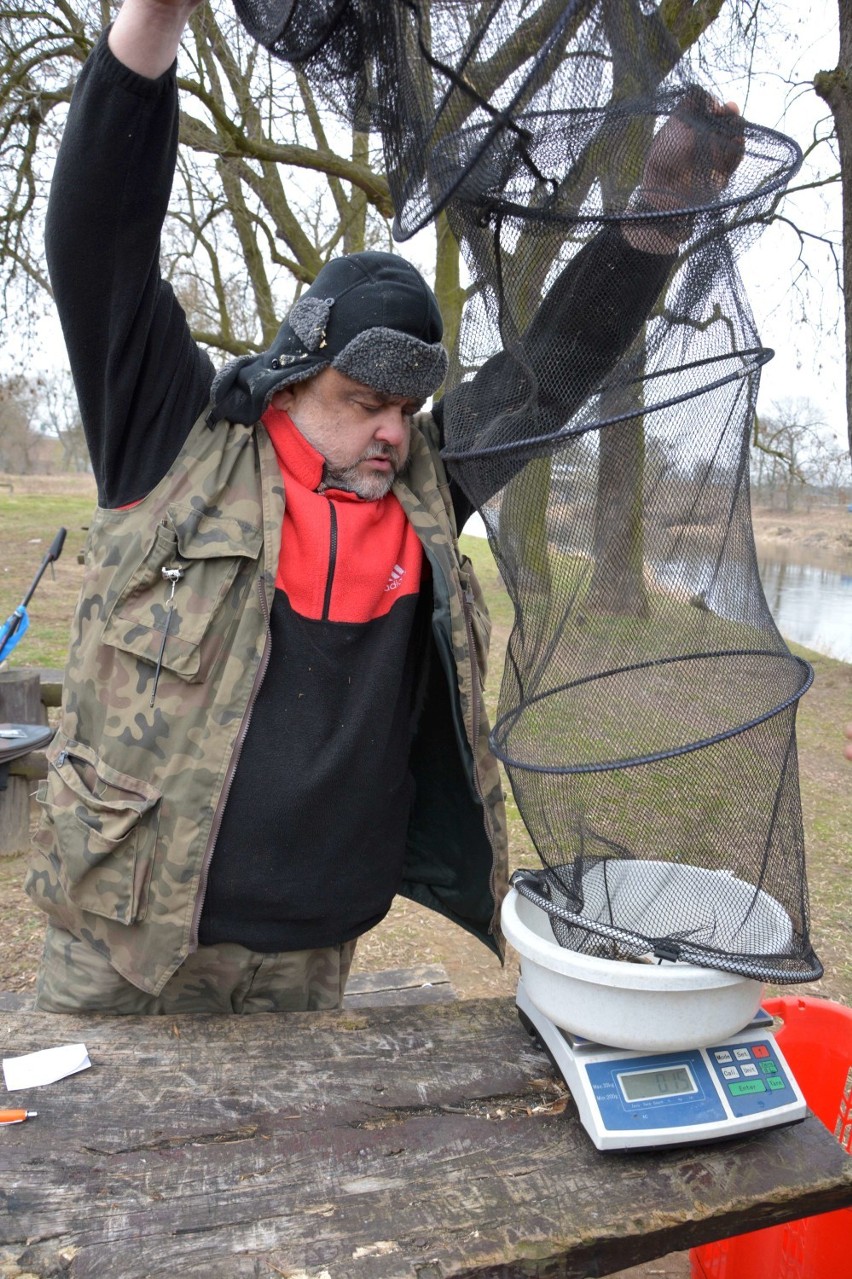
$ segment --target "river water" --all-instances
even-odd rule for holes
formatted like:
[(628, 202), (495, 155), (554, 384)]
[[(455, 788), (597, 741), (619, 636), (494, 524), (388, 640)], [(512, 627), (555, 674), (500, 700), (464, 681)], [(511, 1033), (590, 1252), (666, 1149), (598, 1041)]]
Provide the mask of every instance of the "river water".
[(837, 659), (852, 662), (852, 571), (801, 563), (767, 555), (762, 552), (758, 556), (760, 573), (766, 599), (778, 627), (785, 639)]
[[(762, 548), (758, 555), (760, 575), (767, 601), (776, 623), (785, 639), (836, 659), (852, 663), (852, 568), (797, 562), (793, 559), (768, 554)], [(463, 531), (476, 536), (485, 536), (485, 529), (480, 516), (473, 515)]]

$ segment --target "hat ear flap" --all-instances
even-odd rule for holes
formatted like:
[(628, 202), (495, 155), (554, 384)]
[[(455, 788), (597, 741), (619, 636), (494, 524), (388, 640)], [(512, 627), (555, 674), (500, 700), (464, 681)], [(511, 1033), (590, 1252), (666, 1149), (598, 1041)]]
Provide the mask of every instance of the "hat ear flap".
[(326, 331), (334, 298), (323, 299), (312, 297), (303, 297), (293, 306), (288, 317), (288, 324), (308, 352), (315, 352), (326, 345)]

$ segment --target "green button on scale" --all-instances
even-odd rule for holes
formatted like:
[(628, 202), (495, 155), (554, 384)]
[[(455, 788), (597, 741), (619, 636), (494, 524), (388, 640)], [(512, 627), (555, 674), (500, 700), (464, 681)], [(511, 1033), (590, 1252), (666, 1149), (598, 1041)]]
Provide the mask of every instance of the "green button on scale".
[(766, 1091), (766, 1085), (761, 1079), (749, 1079), (730, 1083), (727, 1085), (732, 1096), (740, 1096), (748, 1094), (762, 1093)]

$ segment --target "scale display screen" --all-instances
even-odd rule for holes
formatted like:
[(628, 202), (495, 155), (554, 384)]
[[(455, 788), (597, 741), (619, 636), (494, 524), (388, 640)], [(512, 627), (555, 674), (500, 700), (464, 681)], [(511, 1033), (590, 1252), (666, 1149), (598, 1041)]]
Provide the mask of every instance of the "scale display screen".
[(626, 1100), (631, 1103), (690, 1095), (697, 1092), (698, 1088), (692, 1073), (688, 1066), (684, 1064), (669, 1067), (627, 1072), (619, 1072), (617, 1076), (619, 1084)]

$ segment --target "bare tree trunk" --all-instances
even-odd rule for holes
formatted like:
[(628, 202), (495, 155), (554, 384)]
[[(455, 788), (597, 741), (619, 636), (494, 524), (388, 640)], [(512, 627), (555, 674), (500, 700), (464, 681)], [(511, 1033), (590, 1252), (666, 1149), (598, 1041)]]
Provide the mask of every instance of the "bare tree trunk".
[[(643, 483), (645, 444), (643, 418), (632, 421), (610, 425), (599, 432), (599, 462), (594, 537), (595, 566), (586, 604), (590, 611), (612, 615), (646, 617), (650, 610), (644, 579)], [(606, 416), (603, 403), (601, 417)]]
[(458, 335), (465, 298), (465, 292), (460, 280), (460, 251), (445, 214), (441, 212), (436, 221), (437, 243), (435, 281), (435, 291), (444, 324), (443, 344), (449, 349), (453, 349)]
[(838, 0), (839, 18), (839, 57), (837, 67), (832, 71), (818, 73), (813, 82), (817, 93), (829, 106), (833, 114), (837, 136), (841, 173), (843, 244), (843, 282), (845, 313), (846, 391), (848, 439), (852, 454), (852, 3), (848, 0)]

